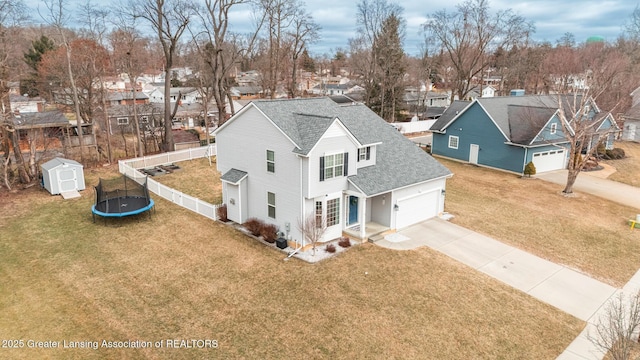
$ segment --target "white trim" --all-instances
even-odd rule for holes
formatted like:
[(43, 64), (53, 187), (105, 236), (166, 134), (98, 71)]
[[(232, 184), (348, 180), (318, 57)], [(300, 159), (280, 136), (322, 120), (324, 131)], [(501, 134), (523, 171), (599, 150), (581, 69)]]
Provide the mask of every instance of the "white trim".
[(293, 140), (264, 113), (254, 102), (251, 102), (245, 106), (241, 109), (228, 120), (221, 126), (216, 129), (213, 133), (213, 136), (215, 136), (221, 131), (225, 128), (231, 123), (239, 118), (242, 113), (246, 112), (250, 108), (255, 108), (261, 114), (279, 131), (297, 148), (300, 148)]
[[(453, 149), (459, 149), (459, 136), (451, 135), (449, 135), (448, 140), (448, 148)], [(455, 146), (456, 147), (452, 146), (452, 140), (454, 140), (455, 138)]]
[[(117, 124), (118, 126), (129, 125), (129, 118), (127, 117), (117, 117), (116, 120), (117, 120)], [(121, 123), (121, 120), (125, 120), (127, 122), (125, 123)]]
[[(559, 112), (561, 110), (557, 109), (556, 110), (547, 121), (541, 128), (538, 133), (534, 136), (528, 145), (530, 145), (534, 143), (536, 139), (540, 136), (546, 127), (554, 118)], [(556, 134), (557, 131), (557, 124), (553, 123), (556, 125), (556, 132), (555, 130), (552, 134), (551, 131), (550, 132), (551, 135)], [(562, 122), (563, 120), (559, 117), (561, 116), (557, 116), (558, 120), (558, 121)], [(565, 137), (566, 139), (566, 134)]]
[(485, 113), (494, 124), (495, 126), (500, 132), (507, 141), (511, 141), (510, 140), (497, 123), (486, 109), (478, 99), (476, 99), (475, 102), (477, 102)]
[(431, 129), (431, 131), (436, 132), (445, 133), (447, 128), (455, 121), (456, 121), (458, 117), (462, 115), (474, 102), (477, 102), (477, 99), (471, 102), (461, 110), (459, 110), (457, 114), (444, 126), (440, 129), (436, 130)]
[[(312, 153), (320, 142), (324, 137), (328, 130), (337, 122), (339, 126), (343, 129), (350, 139), (358, 149), (359, 148), (365, 145), (360, 144), (353, 134), (350, 132), (338, 117), (335, 117), (334, 119), (310, 150), (305, 154), (301, 154), (301, 155), (309, 157), (307, 156)], [(298, 149), (300, 148), (299, 146)]]

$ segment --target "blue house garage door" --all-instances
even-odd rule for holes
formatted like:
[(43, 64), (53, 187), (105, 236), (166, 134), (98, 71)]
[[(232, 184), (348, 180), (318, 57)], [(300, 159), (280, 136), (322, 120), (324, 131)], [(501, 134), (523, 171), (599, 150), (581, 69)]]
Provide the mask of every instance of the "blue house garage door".
[(565, 165), (566, 154), (564, 149), (555, 150), (533, 153), (533, 162), (536, 168), (537, 173), (563, 169)]

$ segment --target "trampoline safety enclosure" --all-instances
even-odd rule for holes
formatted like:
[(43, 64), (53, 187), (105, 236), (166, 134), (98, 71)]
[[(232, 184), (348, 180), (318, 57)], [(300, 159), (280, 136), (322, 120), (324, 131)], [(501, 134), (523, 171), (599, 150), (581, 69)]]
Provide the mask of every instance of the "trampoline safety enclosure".
[(152, 209), (154, 205), (154, 201), (150, 198), (147, 186), (147, 180), (146, 176), (142, 185), (126, 176), (122, 176), (114, 179), (100, 179), (98, 184), (95, 188), (96, 199), (95, 203), (92, 207), (93, 219), (95, 223), (95, 215), (103, 217), (122, 217), (136, 215)]

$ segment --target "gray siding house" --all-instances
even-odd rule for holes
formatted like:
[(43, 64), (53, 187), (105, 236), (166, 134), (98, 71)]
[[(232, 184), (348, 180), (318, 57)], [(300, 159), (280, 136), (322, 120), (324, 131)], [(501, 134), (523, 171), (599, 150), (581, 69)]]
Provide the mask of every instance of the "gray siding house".
[[(522, 174), (527, 163), (533, 162), (538, 173), (566, 168), (568, 156), (568, 141), (564, 129), (572, 130), (570, 124), (562, 124), (559, 116), (558, 99), (554, 96), (531, 95), (505, 97), (479, 98), (471, 102), (457, 101), (452, 104), (431, 128), (433, 133), (432, 154), (475, 164)], [(615, 134), (619, 129), (610, 113), (602, 112), (591, 101), (589, 115), (596, 129), (589, 146), (596, 146), (602, 136), (606, 137), (605, 145), (608, 149), (612, 148)], [(569, 104), (565, 104), (564, 111), (569, 114)]]
[(340, 237), (344, 231), (364, 240), (370, 235), (370, 229), (396, 229), (405, 227), (438, 215), (443, 211), (446, 179), (452, 175), (450, 171), (404, 137), (364, 105), (339, 105), (328, 98), (288, 100), (259, 100), (248, 104), (215, 132), (217, 147), (217, 164), (223, 183), (223, 201), (227, 206), (228, 218), (240, 224), (253, 217), (277, 225), (287, 238), (305, 246), (305, 240), (297, 227), (298, 221), (309, 216), (322, 216), (328, 224), (323, 242)]

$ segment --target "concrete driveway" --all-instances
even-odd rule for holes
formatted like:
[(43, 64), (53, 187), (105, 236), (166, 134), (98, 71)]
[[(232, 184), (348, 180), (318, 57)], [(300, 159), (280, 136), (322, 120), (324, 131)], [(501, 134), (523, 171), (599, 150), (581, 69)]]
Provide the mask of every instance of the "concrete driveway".
[[(578, 177), (574, 185), (574, 191), (591, 194), (600, 197), (628, 206), (640, 209), (640, 188), (598, 177), (596, 173), (582, 172)], [(558, 171), (547, 172), (535, 175), (535, 177), (543, 180), (565, 186), (567, 177), (568, 170), (556, 170)]]
[(452, 258), (572, 315), (584, 321), (589, 320), (614, 293), (616, 288), (593, 279), (579, 272), (541, 258), (493, 239), (438, 218), (435, 218), (402, 230), (395, 234), (389, 235), (374, 244), (387, 248), (398, 250), (408, 250), (426, 246), (445, 254)]

